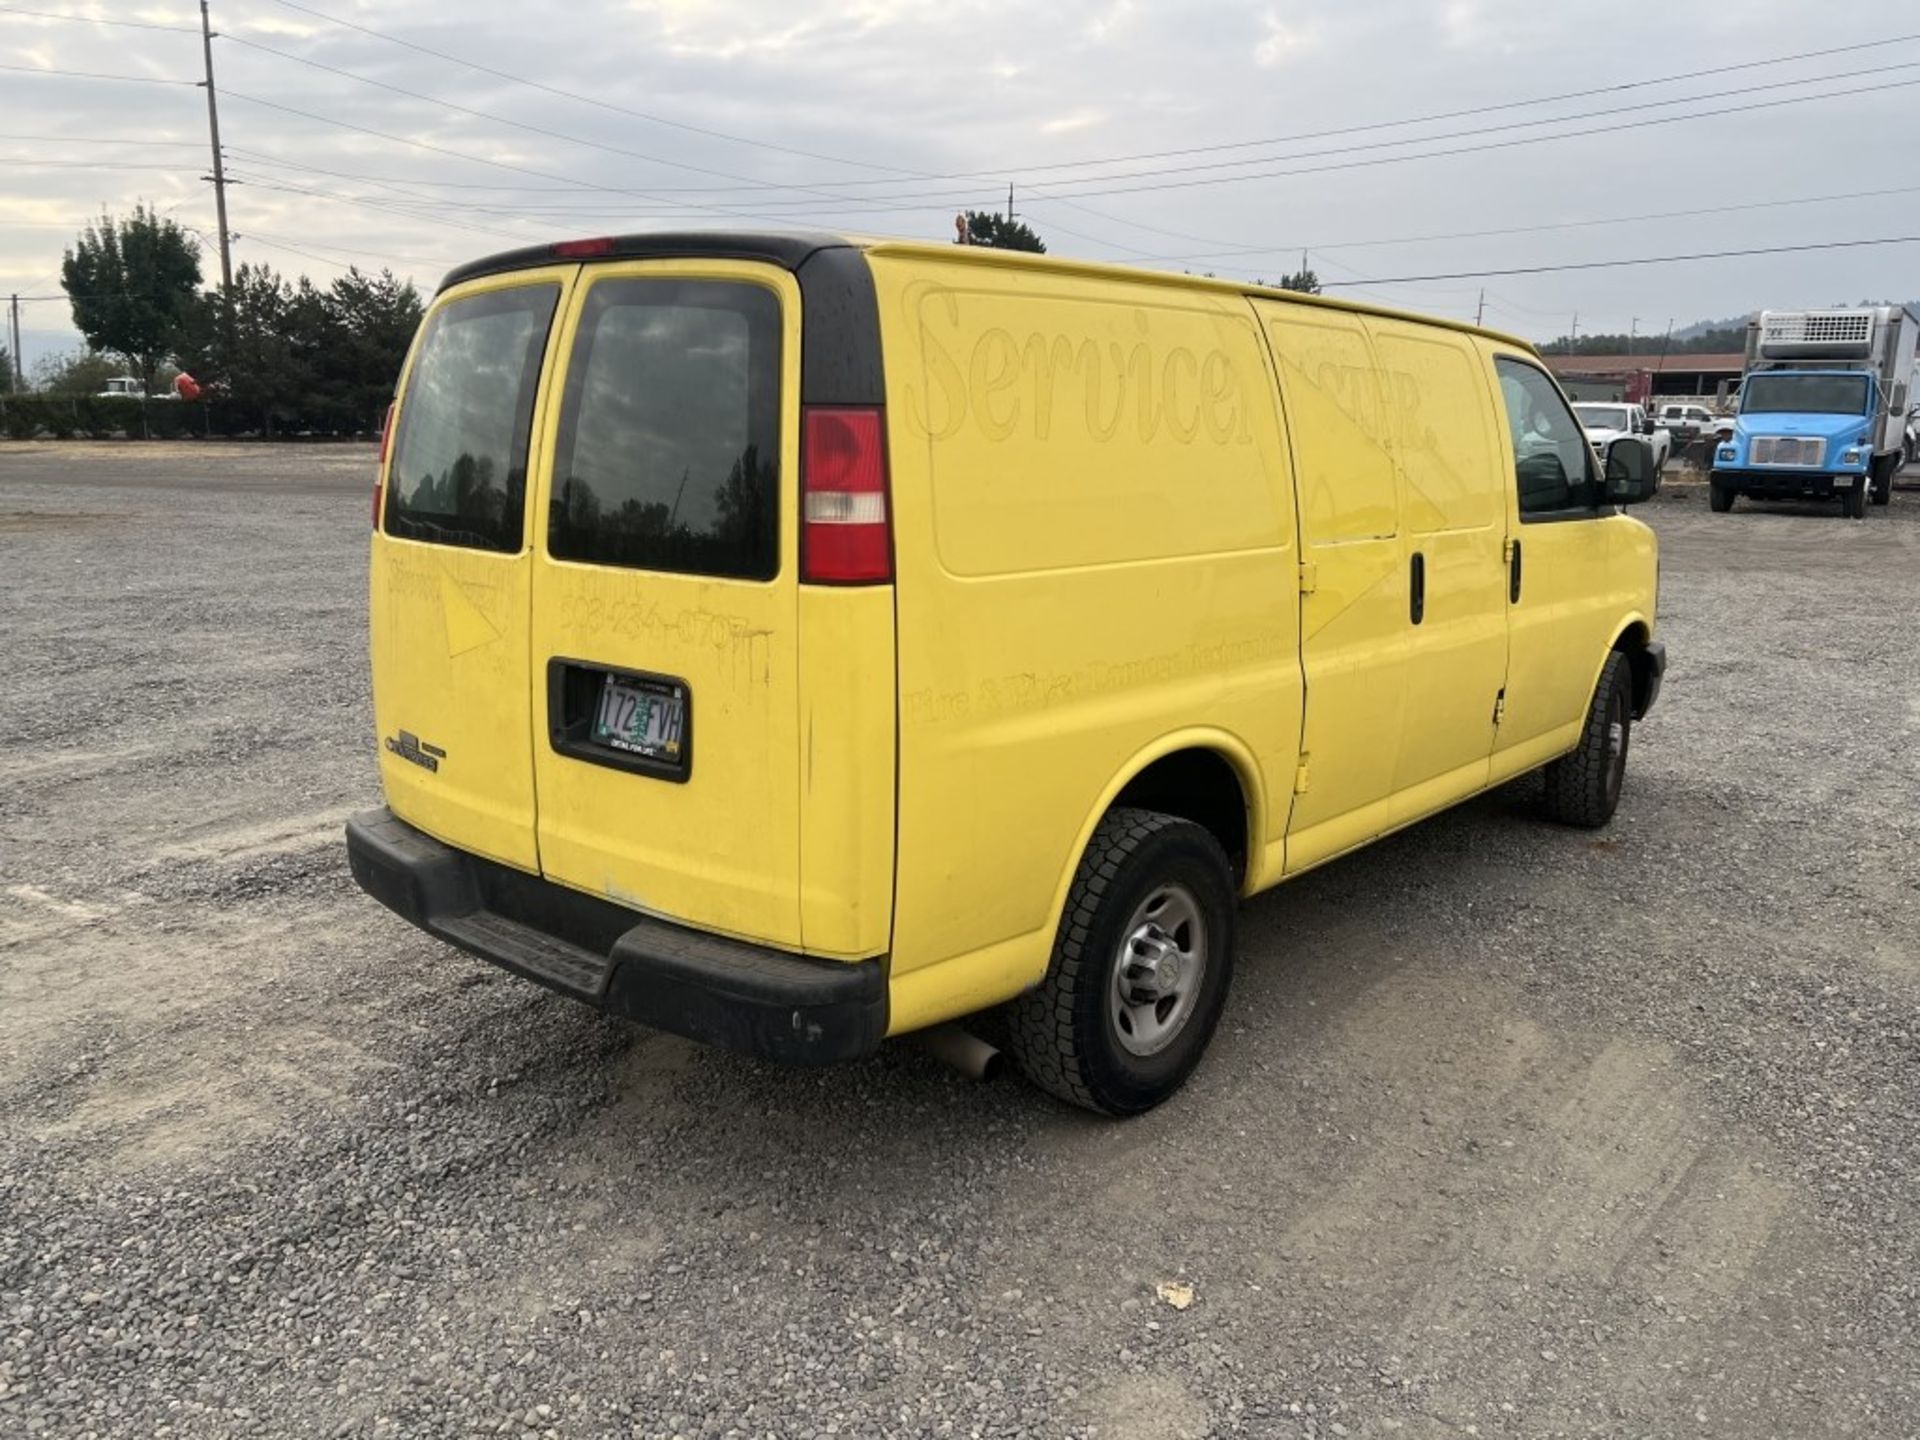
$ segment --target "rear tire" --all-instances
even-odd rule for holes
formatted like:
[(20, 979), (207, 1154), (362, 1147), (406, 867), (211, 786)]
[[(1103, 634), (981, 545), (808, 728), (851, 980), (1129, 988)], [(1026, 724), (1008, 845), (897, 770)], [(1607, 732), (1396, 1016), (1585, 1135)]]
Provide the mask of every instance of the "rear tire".
[(1545, 806), (1548, 816), (1561, 824), (1596, 829), (1608, 824), (1617, 808), (1623, 784), (1632, 726), (1632, 675), (1627, 656), (1616, 650), (1607, 657), (1577, 745), (1571, 753), (1545, 767)]
[(1196, 1066), (1218, 1023), (1231, 984), (1237, 887), (1228, 858), (1213, 836), (1197, 824), (1154, 811), (1123, 808), (1111, 811), (1097, 827), (1078, 868), (1065, 906), (1046, 979), (1007, 1007), (1009, 1050), (1022, 1071), (1041, 1089), (1078, 1106), (1116, 1116), (1141, 1114), (1174, 1094)]
[(1711, 511), (1715, 513), (1726, 513), (1731, 511), (1738, 492), (1732, 486), (1714, 478), (1710, 483), (1710, 493), (1709, 498)]
[(1859, 520), (1864, 518), (1867, 510), (1867, 485), (1863, 476), (1862, 481), (1849, 487), (1844, 494), (1842, 500), (1843, 515), (1847, 518)]

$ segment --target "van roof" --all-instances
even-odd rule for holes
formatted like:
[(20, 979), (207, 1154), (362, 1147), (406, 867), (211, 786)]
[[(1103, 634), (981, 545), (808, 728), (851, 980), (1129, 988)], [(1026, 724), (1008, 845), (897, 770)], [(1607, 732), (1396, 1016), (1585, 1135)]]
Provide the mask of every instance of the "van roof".
[(770, 232), (713, 230), (652, 232), (525, 247), (477, 259), (449, 270), (440, 284), (440, 291), (469, 279), (552, 263), (555, 259), (648, 258), (726, 259), (768, 262), (793, 271), (819, 250), (852, 247), (868, 253), (1009, 268), (1024, 268), (1241, 295), (1258, 295), (1351, 312), (1403, 319), (1482, 336), (1532, 352), (1532, 343), (1507, 333), (1465, 322), (1403, 309), (1240, 282), (1141, 267), (938, 242), (822, 232)]

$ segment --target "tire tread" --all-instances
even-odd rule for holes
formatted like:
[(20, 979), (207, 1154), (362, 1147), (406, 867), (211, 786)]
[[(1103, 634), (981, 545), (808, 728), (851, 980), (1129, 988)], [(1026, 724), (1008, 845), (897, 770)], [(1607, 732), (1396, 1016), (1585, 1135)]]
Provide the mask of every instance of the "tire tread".
[(1064, 1101), (1093, 1111), (1107, 1110), (1089, 1082), (1074, 1020), (1074, 1001), (1087, 971), (1103, 969), (1101, 956), (1090, 953), (1090, 941), (1101, 906), (1126, 861), (1157, 833), (1192, 823), (1164, 813), (1127, 807), (1113, 809), (1103, 818), (1089, 842), (1070, 889), (1046, 978), (1039, 986), (1008, 1005), (1008, 1046), (1020, 1069), (1034, 1085)]
[(1632, 685), (1628, 657), (1617, 649), (1608, 655), (1587, 714), (1578, 745), (1571, 753), (1549, 764), (1544, 771), (1546, 808), (1550, 817), (1559, 823), (1585, 828), (1601, 828), (1613, 815), (1606, 798), (1608, 719), (1611, 698), (1618, 687)]

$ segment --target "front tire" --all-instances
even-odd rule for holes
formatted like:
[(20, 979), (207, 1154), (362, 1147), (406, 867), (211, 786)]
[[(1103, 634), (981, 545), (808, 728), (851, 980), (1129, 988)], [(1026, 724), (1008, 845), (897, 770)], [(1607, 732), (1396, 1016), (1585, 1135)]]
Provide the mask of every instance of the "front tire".
[(1726, 513), (1732, 511), (1737, 492), (1731, 485), (1713, 478), (1710, 482), (1710, 492), (1709, 496), (1710, 510), (1715, 513)]
[(1109, 812), (1097, 828), (1077, 869), (1043, 983), (1008, 1006), (1008, 1048), (1021, 1069), (1036, 1086), (1070, 1103), (1118, 1117), (1142, 1113), (1174, 1094), (1195, 1067), (1215, 1030), (1230, 988), (1234, 953), (1236, 890), (1232, 868), (1218, 841), (1200, 825), (1158, 812), (1123, 807)]
[(1867, 486), (1865, 477), (1861, 477), (1861, 482), (1850, 486), (1844, 493), (1842, 499), (1843, 515), (1847, 518), (1857, 520), (1864, 519), (1867, 509)]
[(1617, 650), (1608, 654), (1577, 745), (1571, 753), (1545, 766), (1545, 807), (1549, 817), (1562, 824), (1593, 829), (1604, 827), (1616, 812), (1623, 784), (1632, 726), (1632, 675), (1627, 656)]
[(1873, 505), (1884, 506), (1890, 503), (1895, 466), (1893, 455), (1881, 460), (1877, 460), (1871, 468), (1873, 476), (1870, 489), (1870, 498)]

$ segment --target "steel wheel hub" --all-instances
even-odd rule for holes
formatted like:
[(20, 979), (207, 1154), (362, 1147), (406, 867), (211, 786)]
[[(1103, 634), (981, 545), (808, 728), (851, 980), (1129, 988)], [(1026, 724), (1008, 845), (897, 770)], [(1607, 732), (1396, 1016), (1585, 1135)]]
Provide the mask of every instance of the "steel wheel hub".
[(1187, 888), (1172, 883), (1151, 891), (1129, 920), (1114, 959), (1109, 1013), (1116, 1039), (1125, 1051), (1143, 1057), (1160, 1052), (1178, 1035), (1196, 1006), (1207, 961), (1206, 927), (1198, 902)]

